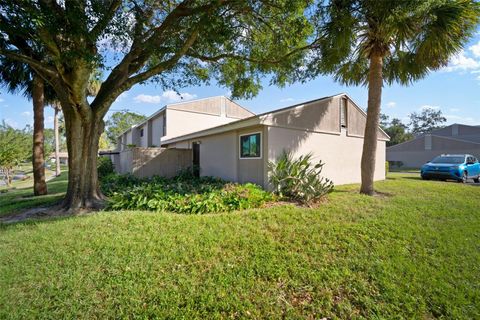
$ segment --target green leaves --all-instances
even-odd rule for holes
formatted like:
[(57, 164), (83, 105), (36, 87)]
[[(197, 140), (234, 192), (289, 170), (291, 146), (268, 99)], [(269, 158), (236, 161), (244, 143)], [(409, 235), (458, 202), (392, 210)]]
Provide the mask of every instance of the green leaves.
[(11, 181), (11, 176), (13, 167), (28, 159), (32, 154), (32, 135), (26, 130), (20, 130), (12, 128), (3, 121), (0, 125), (0, 168), (6, 176), (7, 184), (10, 185)]
[(21, 162), (27, 160), (31, 156), (32, 148), (32, 141), (31, 134), (25, 130), (21, 130), (15, 129), (3, 122), (0, 126), (0, 167), (12, 167), (19, 164)]
[(327, 194), (333, 190), (333, 184), (330, 180), (320, 176), (324, 164), (320, 161), (316, 164), (312, 164), (312, 154), (303, 155), (294, 159), (291, 153), (284, 151), (275, 162), (269, 161), (268, 165), (269, 175), (269, 180), (278, 195), (285, 198), (301, 202), (305, 204), (310, 205), (318, 201)]
[(172, 179), (158, 177), (142, 180), (129, 176), (122, 176), (113, 174), (102, 178), (102, 189), (109, 197), (108, 208), (112, 210), (148, 210), (160, 212), (165, 211), (188, 214), (200, 214), (239, 210), (260, 207), (267, 202), (273, 200), (273, 195), (265, 191), (258, 186), (250, 183), (244, 184), (228, 183), (219, 179), (206, 177), (196, 178), (184, 174)]
[(117, 144), (117, 137), (128, 129), (146, 119), (146, 116), (137, 113), (125, 111), (117, 111), (119, 112), (114, 112), (106, 122), (106, 133), (107, 137), (112, 144), (115, 145)]

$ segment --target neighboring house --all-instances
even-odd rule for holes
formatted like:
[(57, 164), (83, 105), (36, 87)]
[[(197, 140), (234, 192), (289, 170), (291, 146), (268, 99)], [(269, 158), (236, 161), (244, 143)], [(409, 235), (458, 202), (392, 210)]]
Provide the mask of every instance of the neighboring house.
[[(68, 163), (68, 153), (66, 152), (59, 152), (59, 160), (60, 164), (65, 165), (69, 164)], [(56, 161), (55, 154), (54, 152), (50, 154), (49, 159), (50, 161), (54, 163)]]
[(435, 130), (428, 134), (421, 135), (412, 140), (395, 145), (387, 148), (387, 160), (396, 166), (400, 165), (404, 167), (417, 168), (441, 154), (471, 154), (480, 159), (480, 127), (458, 124), (454, 124), (443, 128)]
[[(366, 117), (365, 112), (360, 108), (344, 93), (311, 101), (257, 115), (250, 116), (226, 124), (198, 130), (176, 136), (169, 134), (169, 130), (179, 131), (168, 126), (168, 112), (167, 116), (167, 136), (160, 139), (160, 148), (131, 148), (119, 153), (124, 159), (116, 171), (123, 172), (130, 172), (138, 176), (146, 176), (155, 175), (172, 176), (180, 169), (195, 165), (199, 167), (201, 176), (214, 176), (230, 181), (255, 183), (268, 188), (268, 176), (267, 167), (268, 161), (275, 161), (284, 149), (292, 152), (295, 157), (309, 153), (313, 154), (315, 160), (322, 160), (325, 164), (322, 174), (337, 184), (355, 183), (361, 181), (360, 166)], [(385, 179), (385, 145), (389, 137), (379, 128), (375, 180)], [(177, 126), (185, 124), (186, 120), (179, 116)], [(191, 106), (195, 106), (195, 101), (191, 101)]]

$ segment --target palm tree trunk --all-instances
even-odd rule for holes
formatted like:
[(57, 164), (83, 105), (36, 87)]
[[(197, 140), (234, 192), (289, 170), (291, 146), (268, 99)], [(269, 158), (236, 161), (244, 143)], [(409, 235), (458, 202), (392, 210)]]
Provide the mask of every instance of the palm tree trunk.
[(383, 82), (383, 76), (382, 72), (383, 66), (383, 58), (381, 54), (373, 53), (370, 59), (370, 66), (368, 78), (368, 102), (367, 117), (364, 138), (361, 166), (361, 186), (360, 193), (370, 195), (374, 195), (374, 179), (376, 158), (378, 129), (381, 105), (381, 101)]
[(33, 79), (32, 97), (33, 103), (34, 122), (33, 127), (33, 155), (32, 159), (34, 183), (34, 196), (47, 195), (47, 187), (45, 179), (44, 141), (44, 81), (40, 77), (35, 75)]
[(58, 118), (59, 106), (58, 106), (54, 104), (54, 130), (55, 150), (55, 154), (56, 176), (59, 176), (61, 172), (59, 154), (59, 127)]

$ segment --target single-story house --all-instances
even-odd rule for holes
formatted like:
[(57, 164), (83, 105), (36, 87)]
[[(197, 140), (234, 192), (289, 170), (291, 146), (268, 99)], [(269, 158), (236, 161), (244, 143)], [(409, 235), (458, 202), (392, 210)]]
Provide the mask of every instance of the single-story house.
[[(58, 153), (59, 157), (59, 160), (60, 164), (65, 165), (69, 164), (68, 163), (68, 152), (60, 152)], [(53, 151), (49, 156), (49, 160), (54, 163), (56, 160), (55, 154)]]
[(480, 127), (460, 124), (453, 124), (443, 128), (435, 130), (427, 134), (418, 135), (415, 139), (386, 148), (386, 155), (387, 159), (392, 165), (400, 167), (418, 168), (435, 157), (444, 154), (471, 154), (480, 159)]
[[(120, 137), (119, 162), (118, 172), (130, 172), (140, 177), (155, 175), (172, 176), (179, 170), (193, 165), (198, 166), (201, 176), (215, 176), (229, 181), (242, 182), (252, 182), (267, 188), (268, 184), (267, 165), (269, 161), (275, 161), (283, 150), (290, 151), (296, 156), (312, 153), (315, 160), (324, 161), (323, 175), (331, 179), (336, 184), (356, 183), (361, 181), (360, 166), (366, 117), (365, 112), (351, 99), (345, 94), (339, 94), (256, 115), (242, 108), (242, 112), (236, 111), (237, 119), (223, 124), (197, 130), (200, 125), (194, 123), (195, 131), (175, 135), (171, 131), (177, 132), (182, 128), (173, 128), (169, 126), (193, 126), (189, 117), (182, 118), (180, 114), (171, 124), (166, 113), (166, 134), (160, 137), (152, 135), (151, 139), (159, 139), (159, 148), (124, 148), (125, 134)], [(379, 127), (375, 180), (385, 179), (385, 147), (389, 137)], [(138, 131), (144, 124), (133, 127), (132, 137), (138, 136)], [(196, 109), (196, 101), (189, 102), (190, 112)], [(160, 110), (169, 110), (168, 106)]]

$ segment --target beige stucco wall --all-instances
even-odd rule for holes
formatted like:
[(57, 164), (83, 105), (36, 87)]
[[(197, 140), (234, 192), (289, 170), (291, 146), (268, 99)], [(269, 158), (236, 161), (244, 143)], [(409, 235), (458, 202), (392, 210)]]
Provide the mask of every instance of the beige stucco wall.
[(167, 177), (172, 177), (178, 174), (179, 171), (191, 166), (192, 160), (191, 156), (192, 156), (191, 150), (183, 150), (159, 148), (138, 148), (131, 148), (119, 153), (118, 157), (119, 159), (119, 165), (115, 167), (116, 172), (123, 174), (130, 173), (140, 178), (149, 177), (156, 175)]
[(271, 126), (295, 128), (305, 130), (321, 132), (334, 132), (338, 133), (340, 130), (340, 110), (339, 106), (340, 98), (336, 97), (330, 99), (309, 103), (290, 109), (284, 111), (280, 111), (265, 117), (264, 123)]
[[(346, 130), (342, 130), (341, 135), (333, 134), (326, 134), (311, 132), (305, 132), (300, 130), (274, 127), (268, 127), (268, 141), (269, 145), (268, 160), (275, 161), (284, 149), (292, 152), (295, 157), (307, 154), (311, 152), (315, 161), (322, 160), (325, 164), (322, 175), (330, 179), (337, 185), (361, 182), (361, 159), (363, 144), (363, 138), (346, 136)], [(375, 173), (374, 180), (385, 180), (385, 141), (378, 141), (377, 148)]]
[(228, 117), (240, 119), (251, 117), (255, 114), (242, 107), (236, 103), (225, 98), (223, 98), (225, 101), (226, 108), (225, 112), (227, 117)]
[[(234, 130), (224, 133), (207, 136), (170, 145), (169, 148), (186, 150), (188, 147), (188, 151), (192, 153), (192, 142), (200, 142), (200, 172), (201, 176), (212, 176), (221, 178), (227, 181), (232, 181), (244, 183), (249, 182), (255, 183), (264, 186), (265, 178), (265, 166), (264, 155), (268, 152), (267, 149), (265, 126), (255, 126), (239, 130)], [(260, 132), (262, 136), (262, 159), (240, 159), (239, 154), (239, 135)]]
[(151, 145), (158, 147), (161, 145), (161, 140), (163, 133), (163, 121), (164, 113), (161, 113), (161, 114), (151, 120), (151, 126), (152, 130), (151, 135)]
[[(139, 142), (138, 146), (141, 147), (148, 147), (148, 127), (146, 123), (145, 125), (138, 127)], [(143, 128), (143, 136), (144, 137), (140, 136), (140, 133)]]
[(224, 116), (214, 115), (202, 113), (184, 111), (175, 109), (167, 108), (166, 113), (167, 132), (163, 140), (167, 140), (171, 138), (202, 130), (213, 127), (228, 123), (233, 121), (237, 121), (237, 119), (231, 118)]
[(132, 130), (130, 130), (125, 134), (126, 140), (126, 145), (133, 144)]
[[(237, 166), (237, 181), (241, 183), (251, 182), (265, 187), (265, 156), (268, 152), (268, 136), (265, 130), (266, 126), (258, 126), (237, 131), (236, 148), (236, 155), (238, 159)], [(261, 132), (261, 159), (240, 159), (240, 136), (247, 134)]]
[(237, 181), (237, 161), (236, 142), (237, 136), (235, 132), (228, 132), (228, 133), (210, 136), (199, 139), (200, 143), (200, 172), (201, 176), (213, 176), (221, 178), (228, 181)]

